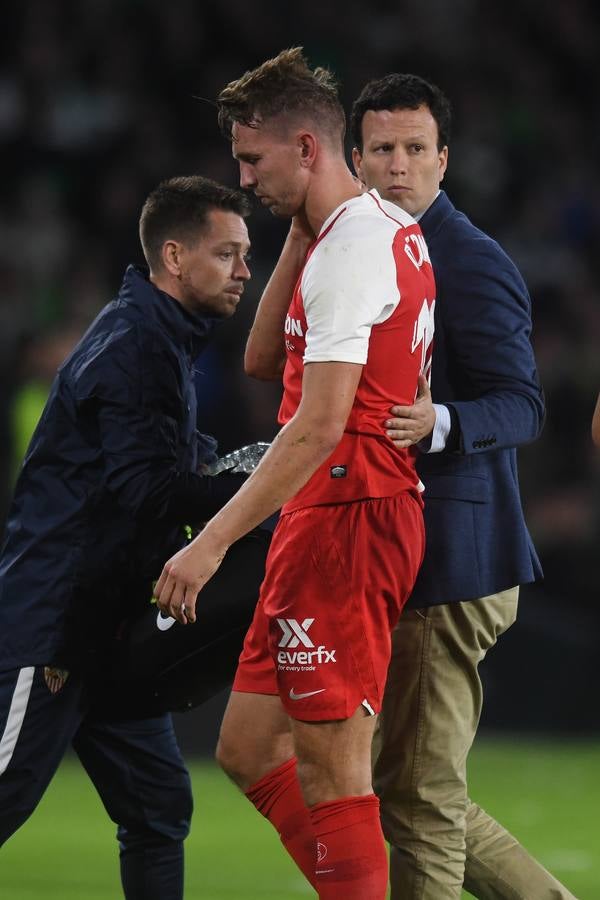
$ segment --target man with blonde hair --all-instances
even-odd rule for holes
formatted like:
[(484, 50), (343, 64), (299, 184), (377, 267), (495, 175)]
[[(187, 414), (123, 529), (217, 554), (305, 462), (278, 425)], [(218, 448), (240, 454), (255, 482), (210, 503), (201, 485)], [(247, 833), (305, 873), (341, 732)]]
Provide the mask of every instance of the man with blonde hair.
[(260, 378), (283, 378), (284, 392), (279, 418), (282, 428), (262, 462), (234, 500), (215, 516), (188, 549), (168, 561), (156, 588), (161, 608), (181, 621), (194, 621), (197, 593), (217, 569), (231, 543), (282, 506), (255, 618), (247, 637), (221, 733), (218, 754), (222, 766), (277, 829), (285, 846), (324, 900), (384, 900), (387, 883), (387, 859), (371, 777), (371, 742), (389, 663), (391, 631), (414, 582), (423, 553), (422, 504), (413, 451), (396, 448), (383, 429), (390, 402), (412, 403), (428, 372), (435, 287), (426, 246), (415, 220), (373, 192), (361, 193), (343, 158), (344, 115), (329, 71), (309, 68), (299, 47), (283, 53), (228, 85), (218, 97), (220, 126), (231, 139), (242, 182), (276, 215), (294, 219), (277, 267), (262, 298), (246, 350), (246, 370)]

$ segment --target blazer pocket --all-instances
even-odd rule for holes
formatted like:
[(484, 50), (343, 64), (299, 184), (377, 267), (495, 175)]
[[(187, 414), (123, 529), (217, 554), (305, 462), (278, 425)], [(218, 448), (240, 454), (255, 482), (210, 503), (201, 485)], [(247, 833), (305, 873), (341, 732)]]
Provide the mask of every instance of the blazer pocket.
[(428, 478), (425, 482), (424, 500), (433, 499), (451, 499), (467, 501), (477, 503), (489, 503), (491, 493), (488, 479), (482, 476), (464, 475), (435, 475)]

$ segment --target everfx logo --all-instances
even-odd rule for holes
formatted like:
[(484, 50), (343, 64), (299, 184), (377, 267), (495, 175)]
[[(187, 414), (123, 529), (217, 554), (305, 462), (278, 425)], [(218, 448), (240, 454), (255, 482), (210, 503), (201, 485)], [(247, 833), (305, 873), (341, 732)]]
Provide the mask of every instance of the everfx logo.
[(305, 618), (300, 625), (296, 619), (287, 619), (278, 618), (277, 621), (282, 630), (283, 634), (278, 646), (292, 649), (298, 647), (301, 642), (304, 647), (313, 648), (314, 644), (311, 640), (307, 633), (314, 621), (314, 618)]
[[(299, 671), (314, 670), (315, 666), (325, 663), (336, 663), (336, 649), (329, 650), (323, 645), (316, 647), (307, 633), (315, 620), (314, 618), (305, 618), (301, 623), (295, 619), (288, 619), (278, 618), (277, 621), (282, 631), (282, 636), (278, 645), (277, 661), (280, 669), (291, 671)], [(306, 649), (296, 650), (301, 645)]]

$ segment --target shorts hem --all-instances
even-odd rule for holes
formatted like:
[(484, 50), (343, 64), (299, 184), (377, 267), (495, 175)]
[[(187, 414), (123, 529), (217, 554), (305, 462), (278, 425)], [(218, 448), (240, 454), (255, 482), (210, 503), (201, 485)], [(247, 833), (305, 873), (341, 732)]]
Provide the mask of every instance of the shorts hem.
[(355, 705), (347, 704), (345, 712), (340, 714), (339, 710), (321, 710), (309, 709), (304, 711), (295, 704), (291, 707), (288, 699), (283, 697), (279, 694), (284, 709), (291, 719), (296, 721), (315, 722), (322, 722), (345, 721), (351, 718), (360, 707), (364, 708), (366, 713), (370, 716), (378, 715), (381, 710), (381, 702), (371, 701), (366, 699), (358, 700)]

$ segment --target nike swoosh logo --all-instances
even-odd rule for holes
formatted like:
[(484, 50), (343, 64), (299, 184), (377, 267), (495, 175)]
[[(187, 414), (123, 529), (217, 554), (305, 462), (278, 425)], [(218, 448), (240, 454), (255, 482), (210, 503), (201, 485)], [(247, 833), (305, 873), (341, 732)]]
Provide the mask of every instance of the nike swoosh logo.
[(291, 700), (299, 700), (307, 698), (325, 691), (327, 689), (321, 689), (309, 692), (303, 693), (296, 693), (292, 687), (289, 692), (289, 696)]
[(160, 631), (164, 632), (171, 628), (175, 622), (175, 618), (171, 617), (163, 617), (161, 613), (158, 611), (156, 623), (157, 627)]

